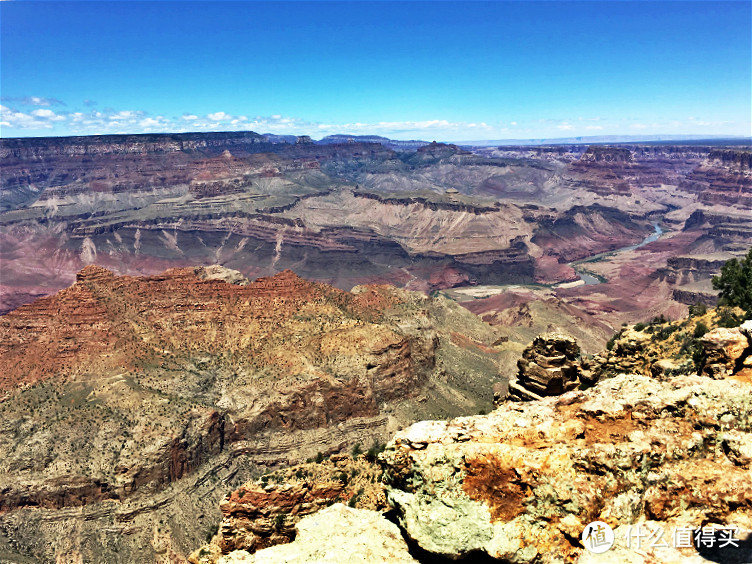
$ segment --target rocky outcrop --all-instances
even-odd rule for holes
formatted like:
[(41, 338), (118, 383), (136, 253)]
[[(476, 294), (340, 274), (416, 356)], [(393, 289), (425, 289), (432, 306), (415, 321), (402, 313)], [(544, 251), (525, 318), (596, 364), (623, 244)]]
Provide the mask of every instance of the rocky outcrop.
[(413, 564), (418, 562), (409, 554), (408, 547), (397, 526), (385, 519), (381, 513), (363, 509), (353, 509), (339, 503), (312, 515), (305, 517), (296, 525), (297, 535), (296, 540), (292, 543), (274, 547), (252, 554), (242, 551), (236, 551), (219, 559), (219, 564), (270, 564), (275, 563), (308, 564), (313, 562), (351, 564), (386, 562), (397, 564)]
[[(243, 550), (250, 553), (275, 545), (291, 542), (296, 538), (296, 525), (303, 517), (317, 512), (337, 502), (342, 502), (359, 509), (386, 510), (385, 494), (380, 481), (380, 468), (363, 457), (355, 459), (347, 455), (334, 455), (318, 463), (306, 463), (265, 475), (257, 481), (247, 483), (229, 494), (220, 505), (223, 517), (216, 539), (212, 543), (222, 555), (237, 550)], [(216, 552), (208, 545), (204, 551), (208, 553)], [(194, 553), (194, 559), (199, 560), (198, 555)]]
[(705, 353), (701, 368), (702, 373), (712, 378), (721, 379), (732, 375), (738, 378), (746, 379), (752, 382), (752, 321), (747, 321), (739, 328), (717, 328), (705, 334), (701, 340)]
[[(740, 561), (751, 558), (752, 484), (749, 478), (752, 461), (752, 386), (746, 383), (715, 380), (699, 376), (682, 376), (659, 381), (647, 376), (623, 374), (600, 382), (592, 388), (525, 403), (506, 403), (488, 415), (458, 418), (450, 421), (422, 421), (397, 434), (381, 456), (388, 482), (388, 497), (406, 534), (427, 552), (454, 559), (482, 555), (513, 563), (592, 562), (580, 539), (587, 524), (599, 520), (618, 530), (613, 562), (677, 562), (699, 557), (695, 547), (666, 550), (644, 543), (638, 551), (627, 546), (628, 525), (631, 531), (661, 529), (669, 540), (674, 527), (694, 528), (709, 525), (738, 528)], [(723, 561), (723, 555), (709, 555), (713, 561)]]
[[(721, 319), (720, 310), (708, 310), (702, 314), (674, 321), (656, 318), (649, 322), (623, 328), (611, 339), (608, 350), (595, 355), (590, 362), (595, 379), (605, 378), (624, 372), (641, 374), (661, 379), (681, 374), (699, 374), (718, 379), (729, 378), (749, 381), (752, 374), (752, 361), (749, 357), (752, 352), (752, 340), (749, 336), (752, 326), (749, 321), (736, 328), (717, 327)], [(736, 309), (734, 315), (741, 315), (741, 310)]]
[(247, 278), (237, 271), (232, 269), (227, 268), (220, 265), (209, 265), (211, 266), (196, 267), (195, 272), (200, 279), (207, 280), (221, 280), (227, 283), (242, 286), (247, 286), (250, 282)]
[[(545, 396), (556, 396), (575, 389), (586, 383), (591, 383), (591, 373), (583, 367), (580, 356), (580, 349), (575, 340), (565, 335), (556, 334), (538, 336), (523, 352), (522, 357), (518, 362), (518, 372), (517, 379), (509, 383), (509, 399), (520, 401), (540, 400)], [(495, 404), (502, 398), (495, 398)]]

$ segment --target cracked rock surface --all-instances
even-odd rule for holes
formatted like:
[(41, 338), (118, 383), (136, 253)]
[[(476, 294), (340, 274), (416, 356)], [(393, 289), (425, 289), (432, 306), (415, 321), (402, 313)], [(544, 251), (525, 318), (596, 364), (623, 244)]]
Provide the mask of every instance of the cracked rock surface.
[(673, 527), (738, 526), (740, 563), (751, 561), (749, 532), (752, 525), (752, 387), (745, 382), (684, 375), (660, 381), (645, 376), (622, 374), (585, 391), (575, 391), (533, 402), (509, 402), (487, 415), (417, 423), (397, 434), (380, 458), (387, 472), (388, 498), (408, 536), (429, 552), (455, 559), (480, 552), (508, 562), (603, 562), (582, 548), (580, 537), (585, 526), (594, 520), (604, 521), (617, 531), (616, 547), (608, 553), (609, 562), (705, 562), (694, 548), (652, 549), (644, 545), (638, 552), (625, 545), (625, 526), (655, 523), (670, 534)]

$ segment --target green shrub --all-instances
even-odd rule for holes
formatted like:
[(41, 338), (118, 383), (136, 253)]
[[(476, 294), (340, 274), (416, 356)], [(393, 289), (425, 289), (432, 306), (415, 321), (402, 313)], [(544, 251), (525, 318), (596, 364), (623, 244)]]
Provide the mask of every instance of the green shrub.
[(696, 340), (706, 334), (709, 330), (708, 326), (704, 323), (702, 322), (698, 322), (695, 327), (694, 331), (693, 332), (693, 336)]
[(206, 538), (206, 543), (210, 543), (215, 534), (217, 533), (219, 528), (219, 524), (216, 524), (211, 527), (207, 533)]
[(666, 325), (666, 326), (658, 328), (656, 330), (653, 337), (653, 340), (666, 340), (673, 333), (678, 329), (678, 326)]
[(745, 257), (740, 260), (731, 259), (724, 264), (719, 275), (712, 278), (713, 288), (719, 290), (719, 305), (739, 307), (745, 311), (747, 319), (752, 317), (752, 248), (750, 248)]
[(620, 330), (612, 336), (609, 340), (606, 345), (607, 350), (612, 350), (616, 342), (621, 336), (623, 332), (623, 331)]
[(705, 315), (707, 312), (707, 308), (705, 304), (701, 302), (699, 302), (689, 307), (689, 315), (692, 317)]
[(350, 499), (348, 503), (348, 506), (353, 508), (356, 506), (357, 502), (362, 496), (364, 493), (364, 488), (360, 488), (357, 493), (354, 494)]
[(640, 332), (644, 331), (644, 329), (648, 326), (644, 323), (638, 323), (634, 326), (634, 330)]
[(379, 443), (375, 440), (373, 444), (369, 449), (366, 454), (366, 458), (370, 461), (374, 462), (379, 454), (384, 451), (385, 447), (386, 447), (386, 443)]
[(735, 314), (731, 308), (727, 307), (721, 307), (717, 309), (717, 314), (715, 320), (717, 327), (731, 328), (736, 327), (740, 324), (742, 320)]

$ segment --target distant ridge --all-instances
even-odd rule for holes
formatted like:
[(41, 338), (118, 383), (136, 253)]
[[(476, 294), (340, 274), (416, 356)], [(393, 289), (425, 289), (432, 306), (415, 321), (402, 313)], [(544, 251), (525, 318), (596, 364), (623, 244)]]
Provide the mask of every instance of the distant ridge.
[[(37, 144), (41, 140), (63, 140), (85, 144), (105, 142), (114, 143), (124, 142), (133, 143), (173, 141), (178, 142), (214, 141), (222, 139), (231, 139), (241, 143), (296, 144), (300, 136), (268, 133), (259, 134), (252, 131), (237, 131), (133, 133), (100, 134), (68, 136), (0, 137), (0, 144), (9, 147), (19, 147)], [(485, 140), (466, 140), (462, 141), (443, 139), (433, 140), (441, 143), (454, 144), (462, 148), (475, 147), (515, 146), (618, 144), (666, 144), (752, 146), (752, 137), (688, 135), (604, 135), (554, 138), (507, 139)], [(318, 145), (325, 145), (359, 143), (376, 143), (393, 150), (406, 151), (413, 151), (432, 143), (424, 140), (398, 140), (376, 135), (360, 135), (334, 134), (312, 141)]]
[(729, 144), (752, 145), (752, 137), (709, 136), (705, 135), (605, 135), (601, 136), (583, 136), (560, 138), (507, 139), (491, 140), (452, 141), (457, 145), (467, 147), (467, 146), (542, 145), (571, 144), (605, 144), (644, 143), (655, 144), (679, 142), (693, 144)]
[(362, 143), (379, 143), (388, 148), (399, 150), (415, 150), (423, 146), (431, 144), (430, 142), (421, 140), (395, 140), (376, 135), (357, 135), (335, 134), (324, 137), (315, 143), (320, 144)]

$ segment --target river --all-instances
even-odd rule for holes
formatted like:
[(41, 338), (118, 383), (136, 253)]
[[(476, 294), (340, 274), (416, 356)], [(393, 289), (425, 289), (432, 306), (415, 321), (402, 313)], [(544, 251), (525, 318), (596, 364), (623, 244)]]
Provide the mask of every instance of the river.
[(655, 231), (649, 235), (639, 243), (611, 251), (600, 253), (584, 259), (568, 263), (577, 273), (586, 285), (593, 285), (608, 281), (604, 278), (582, 268), (582, 265), (600, 260), (602, 258), (624, 252), (634, 250), (657, 240), (663, 233), (663, 231), (658, 222), (652, 222)]

